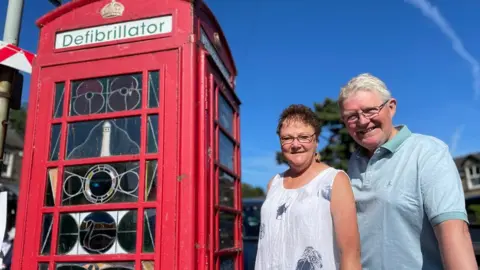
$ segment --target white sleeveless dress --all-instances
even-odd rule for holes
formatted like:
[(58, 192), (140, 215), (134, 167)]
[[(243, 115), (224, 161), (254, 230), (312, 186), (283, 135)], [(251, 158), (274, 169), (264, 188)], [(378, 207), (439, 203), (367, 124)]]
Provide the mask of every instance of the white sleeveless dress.
[(339, 260), (335, 240), (333, 222), (330, 209), (330, 199), (333, 181), (339, 170), (328, 168), (321, 172), (307, 184), (297, 189), (285, 189), (283, 185), (283, 175), (277, 174), (273, 179), (265, 201), (261, 209), (261, 221), (255, 270), (316, 270), (321, 269), (332, 270), (339, 269)]

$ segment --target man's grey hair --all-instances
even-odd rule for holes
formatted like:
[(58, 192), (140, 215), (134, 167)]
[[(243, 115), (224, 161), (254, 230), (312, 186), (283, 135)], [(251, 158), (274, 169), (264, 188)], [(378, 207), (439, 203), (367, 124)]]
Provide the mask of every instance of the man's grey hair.
[(358, 75), (350, 80), (345, 86), (341, 88), (338, 100), (339, 105), (341, 106), (342, 102), (350, 96), (355, 93), (361, 91), (369, 91), (377, 93), (381, 97), (382, 101), (386, 101), (391, 98), (391, 93), (387, 88), (384, 82), (378, 78), (368, 73), (364, 73), (359, 75)]

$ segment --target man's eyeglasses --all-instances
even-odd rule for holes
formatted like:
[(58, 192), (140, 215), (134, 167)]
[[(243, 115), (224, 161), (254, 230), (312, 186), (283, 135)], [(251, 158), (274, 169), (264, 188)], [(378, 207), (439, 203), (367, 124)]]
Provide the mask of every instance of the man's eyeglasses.
[(308, 143), (312, 142), (314, 137), (317, 134), (313, 133), (315, 134), (307, 135), (302, 135), (295, 137), (289, 136), (281, 137), (280, 140), (282, 145), (287, 144), (293, 143), (296, 138), (300, 143)]
[[(390, 99), (378, 106), (365, 109), (361, 110), (360, 112), (366, 119), (370, 119), (378, 115), (382, 109), (390, 100)], [(344, 115), (344, 121), (348, 123), (353, 123), (357, 122), (360, 118), (360, 115), (357, 113), (353, 113), (355, 114)]]

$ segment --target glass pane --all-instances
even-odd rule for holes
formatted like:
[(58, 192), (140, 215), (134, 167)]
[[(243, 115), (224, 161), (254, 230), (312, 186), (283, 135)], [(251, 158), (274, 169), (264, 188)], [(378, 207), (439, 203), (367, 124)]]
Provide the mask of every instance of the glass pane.
[(45, 194), (45, 198), (44, 205), (47, 206), (54, 206), (55, 202), (55, 198), (57, 182), (58, 172), (58, 168), (52, 168), (47, 170), (47, 179)]
[(150, 160), (146, 162), (146, 174), (145, 172), (146, 178), (145, 199), (147, 201), (155, 201), (157, 197), (157, 161), (155, 160)]
[(116, 253), (125, 253), (123, 252), (131, 253), (135, 253), (136, 249), (137, 221), (137, 211), (132, 210), (124, 213), (123, 217), (119, 220), (118, 225), (118, 243), (119, 249)]
[(50, 254), (51, 242), (52, 233), (53, 221), (53, 214), (46, 214), (43, 216), (42, 227), (41, 239), (40, 248), (40, 254), (43, 255), (48, 255)]
[(159, 71), (150, 71), (148, 77), (149, 82), (148, 87), (148, 107), (151, 108), (155, 108), (159, 106), (159, 88), (160, 83), (159, 78)]
[(234, 207), (234, 178), (222, 171), (220, 171), (219, 182), (219, 204), (226, 206), (233, 207)]
[(219, 269), (222, 270), (234, 270), (235, 268), (234, 258), (232, 257), (221, 257), (220, 260), (220, 265)]
[(106, 77), (82, 80), (72, 82), (71, 89), (70, 114), (72, 116), (106, 113), (140, 109), (141, 107), (142, 73), (132, 74)]
[(56, 118), (62, 117), (63, 113), (64, 94), (65, 90), (65, 83), (63, 82), (59, 83), (56, 83), (55, 88), (55, 101), (53, 111), (53, 117)]
[(124, 202), (135, 202), (138, 198), (139, 176), (139, 162), (125, 162), (123, 163), (118, 163), (100, 164), (73, 166), (65, 168), (63, 183), (62, 201), (62, 205), (96, 204)]
[(135, 269), (135, 265), (134, 262), (86, 262), (76, 263), (72, 262), (70, 263), (57, 263), (55, 269), (58, 270), (114, 270), (131, 270)]
[(73, 251), (74, 255), (78, 250), (78, 235), (79, 231), (77, 221), (78, 223), (78, 218), (79, 214), (60, 214), (59, 228), (57, 254), (67, 254)]
[(50, 150), (49, 160), (53, 161), (58, 160), (59, 156), (60, 140), (60, 138), (61, 124), (53, 124), (52, 127), (51, 131)]
[(233, 135), (233, 109), (230, 105), (225, 99), (222, 94), (219, 94), (219, 105), (218, 103), (219, 111), (219, 121), (221, 126), (226, 129), (229, 133)]
[(143, 261), (142, 264), (142, 270), (154, 270), (154, 262), (152, 261)]
[(155, 240), (155, 236), (156, 214), (156, 210), (154, 209), (145, 209), (144, 213), (143, 242), (143, 252), (145, 252), (149, 253), (154, 252)]
[(220, 163), (225, 166), (229, 169), (233, 171), (234, 171), (234, 144), (223, 132), (219, 132), (219, 155)]
[(219, 214), (219, 247), (220, 249), (231, 248), (235, 247), (234, 241), (235, 215), (227, 212), (221, 211)]
[(61, 214), (58, 241), (58, 254), (69, 255), (108, 254), (119, 254), (134, 253), (136, 245), (136, 237), (137, 211), (133, 210), (131, 211), (105, 211), (89, 212)]
[(83, 158), (102, 157), (123, 155), (138, 154), (140, 150), (140, 128), (141, 124), (140, 117), (127, 117), (123, 118), (80, 122), (72, 123), (68, 125), (67, 147), (66, 152), (66, 159), (76, 159)]
[(158, 150), (158, 115), (149, 115), (147, 121), (147, 153), (156, 153)]
[(47, 263), (40, 263), (38, 266), (38, 270), (49, 270), (49, 264)]

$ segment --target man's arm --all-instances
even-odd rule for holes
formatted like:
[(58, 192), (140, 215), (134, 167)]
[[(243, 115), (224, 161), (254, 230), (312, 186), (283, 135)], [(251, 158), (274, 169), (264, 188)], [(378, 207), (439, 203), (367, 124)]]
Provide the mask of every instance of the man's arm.
[(447, 220), (434, 227), (434, 230), (439, 243), (442, 256), (443, 263), (446, 270), (460, 269), (471, 270), (477, 270), (478, 268), (467, 223), (462, 220)]
[(330, 205), (336, 237), (337, 244), (340, 251), (340, 270), (361, 270), (360, 253), (360, 239), (358, 229), (355, 202), (353, 193), (348, 176), (342, 172), (337, 174), (334, 180), (331, 197), (331, 205)]
[(448, 146), (444, 145), (438, 146), (433, 148), (419, 162), (421, 187), (425, 212), (433, 227), (438, 241), (445, 270), (454, 270), (458, 269), (467, 270), (476, 270), (478, 269), (467, 224), (468, 220), (465, 207), (465, 202), (463, 189), (460, 177), (456, 166), (448, 150)]

